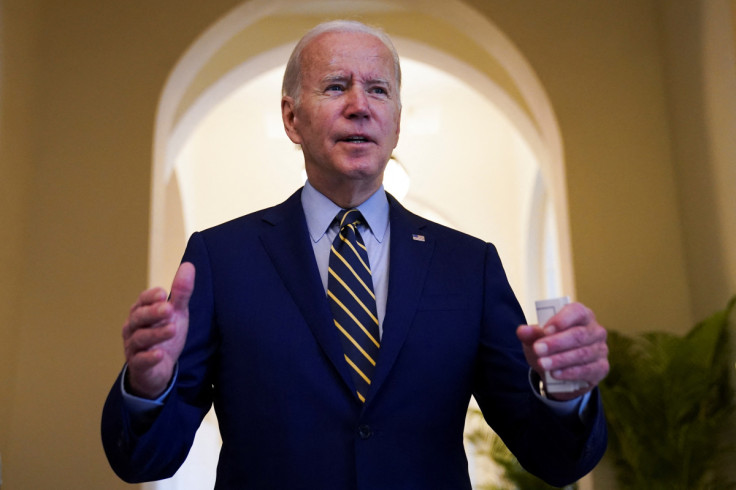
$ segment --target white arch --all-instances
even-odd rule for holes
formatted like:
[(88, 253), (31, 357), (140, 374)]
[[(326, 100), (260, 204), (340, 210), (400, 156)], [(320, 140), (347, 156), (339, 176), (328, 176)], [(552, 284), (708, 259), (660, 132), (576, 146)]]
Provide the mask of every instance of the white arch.
[[(416, 11), (433, 16), (452, 26), (470, 38), (505, 69), (515, 83), (527, 107), (523, 109), (501, 89), (477, 73), (469, 72), (468, 81), (471, 85), (481, 83), (486, 91), (494, 91), (493, 100), (512, 120), (535, 153), (539, 161), (543, 181), (557, 220), (557, 244), (562, 288), (569, 294), (574, 295), (575, 287), (572, 266), (566, 183), (561, 135), (549, 100), (538, 78), (524, 57), (492, 22), (459, 0), (395, 0), (378, 2), (329, 0), (322, 2), (308, 2), (300, 0), (251, 0), (238, 6), (214, 24), (197, 39), (183, 55), (168, 78), (160, 99), (155, 126), (151, 196), (152, 210), (150, 220), (149, 251), (149, 281), (156, 284), (168, 282), (171, 273), (158, 267), (166, 253), (164, 242), (166, 207), (166, 197), (162, 191), (168, 184), (174, 164), (174, 156), (188, 125), (186, 120), (177, 120), (181, 102), (188, 88), (211, 57), (237, 34), (260, 20), (277, 13), (315, 13), (315, 7), (321, 14), (337, 16), (353, 14), (357, 12), (394, 11)], [(426, 48), (409, 40), (405, 43), (409, 50), (419, 52)], [(262, 68), (267, 69), (273, 58), (263, 57)], [(449, 56), (442, 63), (454, 63), (453, 58)], [(187, 111), (188, 117), (195, 117), (197, 111)], [(233, 81), (243, 74), (233, 73)], [(227, 83), (226, 76), (221, 83)], [(524, 109), (530, 112), (530, 119)]]

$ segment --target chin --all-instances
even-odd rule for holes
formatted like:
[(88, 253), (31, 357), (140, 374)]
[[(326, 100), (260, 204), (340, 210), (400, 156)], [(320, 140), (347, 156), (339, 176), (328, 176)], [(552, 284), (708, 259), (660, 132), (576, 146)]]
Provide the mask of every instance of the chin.
[(369, 178), (381, 175), (385, 169), (387, 162), (382, 162), (374, 159), (370, 160), (360, 159), (361, 160), (356, 160), (345, 162), (339, 165), (344, 175), (353, 176), (357, 178)]

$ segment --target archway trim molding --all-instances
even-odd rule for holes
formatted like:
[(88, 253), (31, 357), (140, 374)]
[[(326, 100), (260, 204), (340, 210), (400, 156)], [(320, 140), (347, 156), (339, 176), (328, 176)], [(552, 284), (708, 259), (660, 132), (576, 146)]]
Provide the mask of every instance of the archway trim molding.
[[(538, 78), (524, 56), (490, 20), (459, 0), (433, 0), (337, 1), (305, 2), (301, 0), (250, 0), (236, 7), (206, 30), (185, 52), (170, 74), (161, 95), (155, 125), (152, 178), (149, 247), (149, 283), (165, 284), (174, 273), (163, 265), (167, 254), (166, 222), (182, 210), (173, 208), (164, 191), (169, 186), (176, 161), (177, 152), (190, 124), (197, 119), (197, 111), (206, 106), (206, 97), (218, 97), (217, 91), (203, 89), (196, 98), (191, 96), (193, 88), (210, 62), (237, 37), (259, 22), (273, 22), (277, 25), (287, 19), (293, 28), (295, 18), (300, 18), (305, 29), (324, 18), (355, 18), (380, 25), (387, 16), (416, 15), (419, 20), (431, 18), (434, 23), (440, 22), (469, 39), (504, 71), (503, 80), (489, 78), (489, 70), (466, 59), (465, 73), (469, 75), (468, 83), (482, 85), (493, 90), (492, 98), (516, 125), (539, 159), (544, 191), (549, 198), (557, 223), (557, 249), (559, 256), (561, 286), (567, 294), (575, 294), (562, 140), (551, 104)], [(386, 29), (409, 54), (429, 60), (420, 53), (435, 52), (416, 32), (393, 33), (389, 24)], [(274, 65), (273, 51), (290, 50), (290, 45), (281, 43), (267, 47), (251, 58), (250, 69), (265, 70)], [(244, 75), (231, 67), (219, 74), (218, 83), (235, 85)], [(455, 60), (456, 68), (462, 69), (462, 61)], [(446, 63), (453, 63), (451, 55), (444, 57)], [(295, 42), (299, 35), (298, 31), (292, 33)], [(434, 49), (443, 50), (435, 42)]]

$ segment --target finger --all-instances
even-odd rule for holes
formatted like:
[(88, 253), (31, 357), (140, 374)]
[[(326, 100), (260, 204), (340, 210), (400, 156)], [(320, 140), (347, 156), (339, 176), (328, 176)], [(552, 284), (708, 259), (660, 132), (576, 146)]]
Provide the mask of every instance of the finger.
[(550, 335), (570, 328), (576, 326), (587, 325), (595, 321), (595, 314), (581, 303), (570, 303), (564, 307), (543, 326), (546, 334)]
[(559, 380), (569, 380), (586, 381), (590, 387), (595, 386), (606, 377), (610, 369), (610, 365), (607, 358), (598, 359), (593, 362), (571, 366), (563, 369), (553, 369), (551, 372), (552, 377)]
[(130, 369), (134, 372), (142, 372), (158, 364), (163, 359), (163, 351), (156, 349), (144, 351), (139, 352), (127, 359), (127, 363)]
[(534, 325), (520, 325), (516, 331), (517, 338), (524, 344), (529, 346), (539, 339), (545, 336), (544, 332), (540, 326)]
[(539, 355), (549, 355), (586, 347), (598, 343), (605, 343), (607, 336), (606, 329), (596, 323), (586, 326), (581, 326), (573, 327), (556, 334), (546, 336), (535, 344), (535, 351)]
[(165, 324), (170, 321), (173, 310), (171, 305), (164, 301), (150, 305), (140, 306), (131, 312), (126, 323), (123, 328), (123, 337), (126, 338), (133, 334), (140, 329), (144, 329)]
[(170, 301), (176, 311), (182, 311), (188, 308), (189, 300), (192, 294), (194, 288), (195, 270), (194, 265), (188, 262), (184, 262), (179, 267), (173, 281), (172, 285)]
[[(131, 306), (128, 317), (123, 327), (122, 332), (124, 340), (137, 329), (142, 327), (146, 327), (161, 320), (161, 312), (157, 309), (161, 304), (165, 304), (167, 295), (163, 288), (157, 287), (143, 291), (138, 297), (135, 303)], [(165, 310), (163, 314), (169, 314)]]
[(547, 370), (554, 370), (565, 369), (577, 366), (581, 366), (597, 362), (602, 359), (607, 359), (608, 353), (608, 348), (605, 342), (597, 342), (592, 344), (540, 358), (539, 363)]
[(155, 328), (143, 328), (136, 331), (126, 339), (124, 346), (126, 353), (126, 357), (131, 357), (141, 351), (145, 351), (150, 350), (156, 346), (172, 338), (175, 334), (175, 327), (171, 323), (167, 325)]
[(167, 297), (167, 293), (163, 288), (159, 287), (155, 287), (146, 290), (141, 293), (138, 297), (136, 302), (131, 306), (130, 311), (131, 312), (140, 307), (149, 305), (154, 304), (158, 302), (165, 301)]

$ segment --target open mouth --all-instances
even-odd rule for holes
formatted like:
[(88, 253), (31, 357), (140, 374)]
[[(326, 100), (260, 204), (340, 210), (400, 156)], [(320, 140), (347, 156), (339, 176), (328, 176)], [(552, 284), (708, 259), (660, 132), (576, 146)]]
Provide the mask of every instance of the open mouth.
[(352, 136), (349, 136), (345, 138), (341, 139), (341, 141), (349, 143), (369, 143), (372, 141), (371, 140), (364, 136), (356, 135)]

